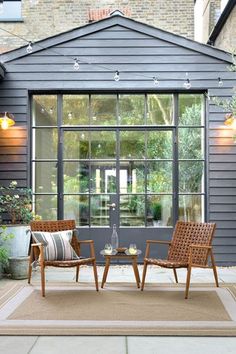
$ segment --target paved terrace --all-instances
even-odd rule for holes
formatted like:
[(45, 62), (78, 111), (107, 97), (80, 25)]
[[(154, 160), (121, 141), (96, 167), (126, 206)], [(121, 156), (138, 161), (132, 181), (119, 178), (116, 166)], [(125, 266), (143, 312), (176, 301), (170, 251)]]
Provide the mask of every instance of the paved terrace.
[[(0, 353), (7, 354), (65, 354), (69, 353), (88, 354), (157, 354), (161, 353), (180, 354), (198, 354), (202, 352), (209, 354), (235, 354), (236, 342), (236, 337), (180, 337), (128, 336), (36, 336), (0, 336)], [(110, 269), (105, 287), (109, 287), (109, 282), (135, 282), (133, 271), (131, 266), (125, 266), (113, 265)], [(173, 283), (174, 281), (173, 271), (151, 266), (148, 269), (146, 282)], [(46, 277), (48, 281), (72, 281), (75, 277), (75, 269), (64, 269), (48, 268), (46, 272)], [(191, 279), (191, 283), (214, 283), (212, 270), (204, 269), (193, 269)], [(236, 267), (223, 268), (219, 267), (218, 270), (219, 283), (236, 283)], [(84, 266), (80, 273), (80, 281), (93, 282), (93, 273), (90, 267)], [(185, 282), (186, 274), (186, 270), (180, 269), (178, 272), (179, 282)], [(104, 267), (98, 266), (99, 281), (101, 282)], [(33, 273), (33, 280), (40, 279), (39, 271)], [(142, 274), (142, 266), (139, 267), (140, 274)], [(2, 282), (9, 281), (4, 279)]]

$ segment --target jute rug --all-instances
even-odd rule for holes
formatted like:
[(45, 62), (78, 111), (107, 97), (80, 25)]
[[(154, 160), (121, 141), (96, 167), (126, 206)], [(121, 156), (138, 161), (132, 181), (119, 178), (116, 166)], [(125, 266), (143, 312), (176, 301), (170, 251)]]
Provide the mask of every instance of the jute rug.
[(52, 283), (46, 285), (46, 297), (42, 299), (39, 285), (27, 285), (23, 282), (10, 281), (0, 288), (0, 334), (9, 335), (193, 335), (236, 336), (236, 285), (224, 285), (219, 288), (209, 285), (200, 284), (191, 286), (189, 300), (184, 300), (184, 285), (148, 285), (143, 292), (135, 288), (135, 284), (119, 283), (107, 284), (105, 289), (96, 292), (93, 284), (85, 283)]

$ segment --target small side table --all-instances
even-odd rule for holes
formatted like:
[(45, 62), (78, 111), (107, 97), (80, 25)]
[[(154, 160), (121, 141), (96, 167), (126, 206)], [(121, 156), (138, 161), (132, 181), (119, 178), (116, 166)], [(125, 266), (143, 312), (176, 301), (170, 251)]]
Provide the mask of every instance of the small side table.
[(112, 259), (128, 259), (132, 261), (132, 264), (136, 281), (137, 287), (140, 288), (140, 278), (138, 269), (137, 264), (137, 257), (142, 253), (141, 250), (137, 250), (137, 252), (135, 255), (131, 254), (129, 254), (128, 249), (126, 252), (118, 253), (106, 254), (103, 249), (100, 253), (100, 254), (104, 256), (105, 260), (106, 260), (105, 267), (102, 280), (101, 288), (103, 288), (105, 283), (106, 283), (107, 276), (109, 269), (110, 263)]

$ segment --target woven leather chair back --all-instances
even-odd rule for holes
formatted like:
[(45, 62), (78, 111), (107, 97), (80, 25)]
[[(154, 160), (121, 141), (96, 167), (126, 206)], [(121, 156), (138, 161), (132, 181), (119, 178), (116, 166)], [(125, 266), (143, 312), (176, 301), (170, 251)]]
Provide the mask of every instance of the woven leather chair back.
[[(76, 228), (75, 220), (62, 220), (54, 221), (56, 220), (51, 221), (47, 220), (48, 221), (32, 221), (30, 224), (31, 231), (32, 231), (55, 232), (69, 230), (75, 230)], [(73, 232), (72, 240), (71, 241), (71, 245), (75, 251), (78, 256), (80, 255), (80, 251), (75, 232)]]
[[(188, 222), (178, 221), (173, 234), (172, 241), (168, 254), (168, 260), (173, 261), (188, 262), (189, 252), (189, 246), (193, 244), (198, 245), (204, 245), (208, 246), (211, 245), (216, 225), (213, 223), (208, 223)], [(193, 254), (192, 263), (205, 266), (207, 263), (208, 254), (208, 250), (202, 249), (194, 249)]]

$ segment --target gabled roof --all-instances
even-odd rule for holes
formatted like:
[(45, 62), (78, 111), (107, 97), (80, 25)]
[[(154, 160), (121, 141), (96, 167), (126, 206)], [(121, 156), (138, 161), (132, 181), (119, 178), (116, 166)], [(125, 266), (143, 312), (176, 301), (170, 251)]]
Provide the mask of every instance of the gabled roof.
[(236, 1), (234, 0), (229, 0), (218, 20), (210, 35), (208, 42), (208, 44), (214, 44), (215, 41), (220, 33), (228, 18), (231, 12), (236, 5)]
[[(212, 57), (231, 63), (232, 59), (230, 54), (222, 50), (214, 48), (208, 45), (200, 43), (172, 33), (154, 27), (120, 15), (120, 13), (96, 22), (77, 28), (65, 32), (34, 43), (34, 49), (32, 53), (33, 54), (37, 52), (63, 43), (81, 37), (100, 31), (107, 29), (113, 26), (119, 25), (125, 28), (139, 32), (162, 40)], [(5, 63), (25, 56), (32, 55), (26, 52), (26, 46), (4, 53), (1, 57), (1, 62)]]

